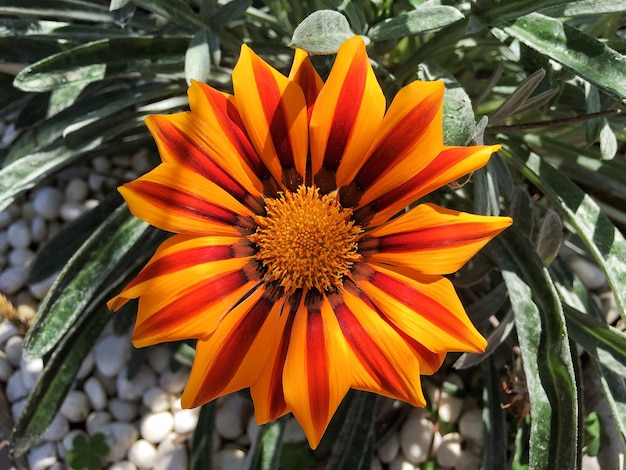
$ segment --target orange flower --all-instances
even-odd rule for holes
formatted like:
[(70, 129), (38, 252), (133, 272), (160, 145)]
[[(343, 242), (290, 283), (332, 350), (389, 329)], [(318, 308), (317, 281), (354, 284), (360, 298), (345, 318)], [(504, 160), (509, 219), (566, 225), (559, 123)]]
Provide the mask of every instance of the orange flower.
[(445, 147), (442, 138), (442, 106), (444, 87), (440, 82), (414, 82), (400, 90), (385, 113), (385, 99), (370, 66), (363, 41), (357, 36), (342, 44), (326, 84), (320, 79), (303, 50), (297, 50), (289, 78), (282, 75), (244, 46), (233, 74), (234, 96), (196, 82), (189, 87), (190, 112), (150, 116), (146, 122), (159, 147), (162, 163), (149, 173), (119, 189), (133, 214), (161, 229), (174, 232), (135, 279), (108, 305), (115, 311), (132, 298), (139, 298), (138, 316), (132, 340), (137, 347), (185, 339), (197, 339), (195, 361), (182, 399), (183, 407), (194, 407), (249, 386), (259, 424), (292, 412), (303, 427), (312, 448), (317, 446), (330, 420), (349, 388), (369, 391), (424, 406), (419, 374), (434, 374), (449, 351), (483, 351), (487, 343), (470, 322), (446, 274), (455, 272), (498, 233), (511, 224), (510, 218), (478, 216), (426, 204), (401, 212), (422, 196), (485, 165), (498, 146)]

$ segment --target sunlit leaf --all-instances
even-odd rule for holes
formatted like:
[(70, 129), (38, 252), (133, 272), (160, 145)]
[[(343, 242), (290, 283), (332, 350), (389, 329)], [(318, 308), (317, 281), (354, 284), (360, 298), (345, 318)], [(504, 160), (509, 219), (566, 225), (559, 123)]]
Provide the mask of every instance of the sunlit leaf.
[(340, 13), (330, 10), (320, 10), (311, 14), (303, 21), (298, 26), (294, 31), (290, 46), (303, 49), (310, 54), (332, 54), (336, 53), (343, 42), (354, 35), (346, 18)]

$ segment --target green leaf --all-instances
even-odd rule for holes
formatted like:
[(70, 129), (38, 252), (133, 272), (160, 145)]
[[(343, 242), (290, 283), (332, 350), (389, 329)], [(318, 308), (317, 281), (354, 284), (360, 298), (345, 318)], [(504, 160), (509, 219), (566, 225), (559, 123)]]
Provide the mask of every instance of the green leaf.
[(601, 364), (622, 377), (626, 377), (626, 334), (609, 325), (605, 322), (587, 314), (582, 313), (570, 306), (566, 305), (565, 312), (569, 335), (588, 352), (599, 360)]
[(626, 320), (626, 258), (626, 241), (621, 233), (601, 210), (597, 203), (564, 175), (533, 152), (503, 136), (499, 136), (499, 140), (507, 143), (500, 154), (515, 166), (561, 210), (569, 224), (574, 228), (604, 272), (608, 282), (612, 289), (622, 318)]
[(454, 146), (469, 144), (475, 136), (477, 132), (477, 127), (471, 101), (469, 97), (465, 91), (452, 75), (443, 68), (436, 66), (428, 66), (424, 64), (420, 64), (418, 73), (419, 79), (431, 81), (440, 80), (445, 84), (443, 111), (443, 133), (445, 145)]
[(251, 470), (278, 470), (280, 466), (283, 434), (286, 423), (284, 417), (275, 421), (263, 425), (258, 433), (257, 438), (250, 451), (251, 457), (249, 468)]
[(554, 284), (530, 242), (516, 227), (512, 226), (497, 237), (490, 247), (500, 268), (509, 293), (513, 310), (530, 400), (531, 408), (530, 468), (577, 468), (579, 449), (577, 445), (578, 431), (578, 399), (571, 353), (562, 308)]
[(603, 365), (593, 357), (591, 363), (598, 372), (602, 386), (616, 425), (622, 436), (626, 435), (626, 381), (623, 375), (617, 374), (607, 367)]
[(520, 111), (518, 110), (523, 106), (545, 77), (546, 73), (544, 69), (539, 69), (524, 80), (516, 89), (513, 93), (511, 93), (498, 109), (491, 115), (489, 119), (491, 123), (495, 123), (504, 119)]
[(608, 93), (620, 99), (626, 98), (626, 58), (597, 40), (573, 27), (566, 25), (562, 21), (539, 14), (534, 13), (519, 18), (510, 25), (504, 28), (505, 32), (540, 53), (556, 61)]
[(145, 9), (163, 17), (171, 21), (184, 29), (195, 30), (206, 28), (208, 25), (203, 22), (200, 16), (193, 11), (189, 4), (182, 0), (132, 0), (135, 4)]
[(61, 339), (60, 343), (50, 357), (29, 395), (23, 409), (16, 421), (10, 443), (13, 453), (18, 456), (27, 452), (38, 440), (41, 435), (46, 431), (64, 400), (84, 359), (91, 350), (98, 337), (110, 319), (112, 314), (105, 308), (98, 308), (86, 315), (81, 316), (76, 323), (68, 325), (69, 329)]
[(374, 427), (376, 404), (377, 396), (371, 393), (357, 392), (352, 400), (338, 437), (334, 445), (327, 467), (338, 470), (369, 470), (370, 468), (373, 449)]
[(359, 2), (352, 0), (326, 0), (329, 6), (344, 14), (347, 18), (353, 30), (358, 34), (365, 34), (368, 25), (366, 16)]
[(599, 140), (602, 157), (604, 160), (608, 160), (613, 159), (616, 155), (618, 151), (618, 144), (617, 139), (606, 118), (601, 119), (602, 123), (599, 138)]
[(354, 35), (346, 18), (342, 14), (332, 10), (320, 10), (313, 13), (303, 20), (295, 29), (289, 46), (303, 49), (310, 54), (335, 54), (343, 42)]
[(380, 23), (373, 25), (368, 31), (367, 36), (373, 41), (381, 41), (406, 37), (437, 30), (464, 18), (464, 15), (456, 8), (449, 6), (431, 6), (427, 5), (408, 12), (403, 12)]
[(570, 3), (572, 0), (480, 0), (475, 3), (472, 11), (484, 24), (493, 25), (498, 25), (511, 20), (517, 19), (526, 14), (550, 7)]
[(199, 414), (198, 423), (194, 432), (190, 456), (190, 470), (213, 470), (212, 457), (216, 451), (213, 447), (213, 435), (215, 423), (215, 418), (216, 402), (212, 401), (202, 406)]
[[(125, 205), (118, 208), (89, 238), (69, 261), (42, 302), (35, 320), (24, 339), (24, 357), (41, 357), (54, 347), (89, 306), (93, 304), (101, 304), (107, 300), (113, 286), (134, 270), (144, 258), (138, 248), (150, 249), (151, 243), (147, 243), (153, 231), (147, 224), (131, 215)], [(133, 262), (125, 259), (128, 252), (132, 252)]]
[(570, 1), (561, 5), (555, 6), (542, 10), (541, 13), (551, 16), (556, 17), (594, 16), (609, 13), (626, 12), (626, 1), (622, 0), (578, 0), (576, 1)]
[(209, 21), (214, 28), (223, 28), (229, 25), (234, 20), (240, 18), (253, 3), (251, 0), (232, 0), (218, 7), (211, 16)]
[(192, 39), (185, 54), (185, 79), (190, 86), (192, 80), (206, 83), (210, 74), (211, 66), (211, 54), (208, 39), (208, 31), (203, 29), (197, 32)]
[(111, 19), (106, 8), (90, 1), (72, 0), (21, 0), (17, 2), (14, 0), (0, 0), (0, 16), (20, 16), (53, 18), (59, 20), (77, 20), (92, 23), (110, 23)]
[(537, 241), (537, 252), (539, 256), (546, 265), (549, 265), (554, 259), (558, 253), (560, 248), (563, 236), (563, 225), (560, 217), (554, 210), (548, 210), (544, 217), (540, 226)]
[(485, 434), (483, 454), (483, 464), (482, 468), (485, 470), (501, 470), (507, 468), (508, 464), (507, 453), (508, 444), (507, 439), (508, 431), (506, 425), (506, 412), (502, 407), (502, 392), (501, 379), (492, 358), (488, 358), (483, 364), (484, 377), (483, 400), (485, 404), (483, 408), (483, 421), (485, 425)]
[(124, 27), (130, 22), (135, 12), (135, 6), (131, 0), (111, 0), (109, 8), (112, 20), (119, 26)]
[(190, 36), (170, 36), (166, 37), (150, 36), (117, 38), (116, 37), (94, 41), (48, 57), (25, 68), (15, 77), (14, 85), (24, 91), (38, 92), (51, 90), (69, 84), (86, 83), (113, 78), (154, 74), (159, 71), (166, 71), (173, 68), (180, 70), (184, 60), (184, 54), (190, 42)]

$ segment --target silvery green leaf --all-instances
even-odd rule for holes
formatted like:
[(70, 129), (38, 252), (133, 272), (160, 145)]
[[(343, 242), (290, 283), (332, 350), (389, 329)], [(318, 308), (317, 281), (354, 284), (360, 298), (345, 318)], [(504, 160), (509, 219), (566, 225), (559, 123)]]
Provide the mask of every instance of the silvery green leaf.
[(304, 49), (307, 53), (315, 55), (322, 55), (335, 54), (344, 41), (355, 35), (352, 31), (346, 18), (340, 13), (330, 10), (320, 10), (313, 13), (303, 20), (295, 29), (289, 46)]
[(211, 67), (211, 57), (210, 48), (208, 40), (207, 30), (204, 29), (197, 32), (190, 42), (189, 46), (185, 54), (185, 77), (188, 84), (191, 85), (191, 80), (195, 80), (201, 82), (206, 82), (209, 76)]

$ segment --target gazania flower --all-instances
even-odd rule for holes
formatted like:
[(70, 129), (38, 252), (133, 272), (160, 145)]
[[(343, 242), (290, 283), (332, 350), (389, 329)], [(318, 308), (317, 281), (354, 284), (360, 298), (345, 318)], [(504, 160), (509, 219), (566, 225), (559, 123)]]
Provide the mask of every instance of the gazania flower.
[(455, 272), (495, 235), (511, 224), (510, 218), (478, 216), (424, 204), (402, 211), (422, 196), (483, 166), (498, 146), (445, 147), (442, 138), (442, 106), (444, 87), (440, 82), (413, 82), (398, 92), (389, 108), (370, 66), (363, 41), (357, 36), (343, 43), (326, 83), (321, 80), (303, 50), (297, 50), (289, 78), (276, 71), (244, 45), (233, 73), (234, 96), (196, 82), (189, 87), (190, 112), (151, 116), (146, 121), (159, 147), (162, 163), (144, 176), (119, 188), (134, 215), (174, 235), (162, 244), (145, 268), (108, 306), (115, 311), (132, 298), (140, 298), (133, 340), (137, 348), (167, 341), (197, 339), (195, 360), (182, 399), (183, 407), (194, 407), (249, 386), (258, 423), (265, 423), (291, 411), (303, 427), (312, 448), (317, 446), (334, 412), (350, 388), (369, 391), (421, 406), (425, 405), (419, 374), (432, 374), (440, 367), (447, 351), (483, 351), (487, 343), (470, 322), (446, 274)]

